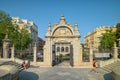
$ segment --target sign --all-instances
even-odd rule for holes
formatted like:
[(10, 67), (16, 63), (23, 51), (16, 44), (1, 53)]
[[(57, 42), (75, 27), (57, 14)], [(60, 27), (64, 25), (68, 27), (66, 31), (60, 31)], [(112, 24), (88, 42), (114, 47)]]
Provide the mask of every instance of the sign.
[(110, 57), (110, 53), (96, 53), (94, 54), (96, 58), (109, 58)]

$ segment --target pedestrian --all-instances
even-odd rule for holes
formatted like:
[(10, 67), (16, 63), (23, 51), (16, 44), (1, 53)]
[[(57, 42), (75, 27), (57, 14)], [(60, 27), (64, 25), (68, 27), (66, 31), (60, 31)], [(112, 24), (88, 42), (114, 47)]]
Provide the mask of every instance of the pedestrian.
[(93, 59), (92, 66), (93, 66), (90, 72), (92, 72), (93, 71), (98, 73), (96, 69), (97, 69), (96, 64), (96, 59)]
[(27, 63), (26, 65), (25, 59), (22, 64), (22, 68), (23, 66), (25, 70), (27, 67)]

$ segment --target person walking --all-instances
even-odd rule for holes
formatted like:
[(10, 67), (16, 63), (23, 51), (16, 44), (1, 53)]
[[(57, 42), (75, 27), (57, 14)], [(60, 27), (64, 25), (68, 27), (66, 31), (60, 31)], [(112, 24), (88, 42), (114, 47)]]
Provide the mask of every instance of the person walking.
[(25, 69), (27, 69), (27, 65), (25, 61), (25, 59), (22, 64), (22, 67)]
[(93, 67), (90, 72), (92, 72), (93, 71), (98, 73), (96, 69), (97, 69), (96, 64), (96, 59), (93, 59), (92, 65)]

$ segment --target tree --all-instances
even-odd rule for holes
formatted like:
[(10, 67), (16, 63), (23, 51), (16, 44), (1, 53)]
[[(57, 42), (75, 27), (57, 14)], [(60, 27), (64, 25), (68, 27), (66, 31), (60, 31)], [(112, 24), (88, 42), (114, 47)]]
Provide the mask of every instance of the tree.
[(11, 17), (6, 13), (4, 11), (0, 11), (0, 47), (2, 47), (2, 41), (7, 33), (10, 40), (11, 40), (11, 44), (15, 44), (14, 45), (17, 49), (22, 51), (23, 50), (27, 48), (28, 48), (29, 44), (33, 42), (32, 41), (30, 38), (30, 32), (29, 34), (28, 30), (24, 29), (20, 29), (17, 24), (13, 24), (12, 21)]
[(30, 33), (28, 31), (28, 29), (27, 31), (24, 27), (23, 29), (19, 29), (19, 33), (15, 35), (18, 37), (16, 38), (15, 39), (14, 43), (17, 49), (22, 50), (23, 50), (29, 47), (29, 44), (33, 42), (32, 41), (30, 38)]
[(10, 39), (11, 38), (12, 40), (12, 37), (17, 33), (17, 29), (15, 24), (14, 26), (12, 23), (12, 20), (10, 16), (8, 16), (10, 15), (4, 12), (5, 11), (0, 11), (0, 47), (2, 47), (2, 41), (7, 33)]
[(112, 29), (108, 30), (107, 29), (106, 33), (102, 34), (102, 38), (100, 42), (100, 44), (102, 48), (102, 49), (111, 51), (111, 49), (114, 45), (114, 43), (116, 40), (116, 35), (115, 37), (116, 33), (112, 31)]

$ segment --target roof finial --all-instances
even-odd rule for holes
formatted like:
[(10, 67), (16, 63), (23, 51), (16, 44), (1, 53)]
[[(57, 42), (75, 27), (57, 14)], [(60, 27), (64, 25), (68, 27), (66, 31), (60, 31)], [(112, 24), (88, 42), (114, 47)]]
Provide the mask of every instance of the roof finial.
[(62, 14), (60, 20), (60, 24), (65, 24), (66, 22), (64, 16), (64, 14)]
[(48, 27), (51, 27), (50, 21), (48, 24)]
[(51, 25), (49, 21), (48, 26), (48, 30), (51, 30)]
[(61, 20), (62, 20), (66, 19), (64, 18), (64, 14), (61, 15)]
[(79, 28), (78, 27), (78, 23), (75, 23), (75, 27)]
[(78, 23), (75, 23), (74, 27), (76, 31), (77, 29), (78, 31)]

